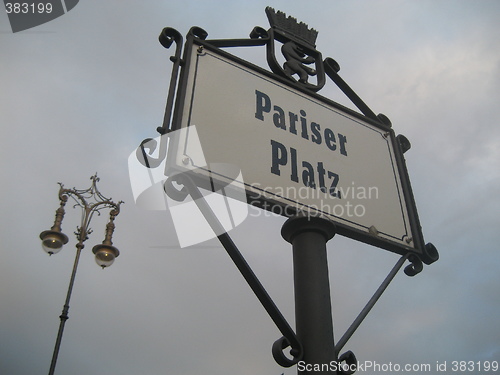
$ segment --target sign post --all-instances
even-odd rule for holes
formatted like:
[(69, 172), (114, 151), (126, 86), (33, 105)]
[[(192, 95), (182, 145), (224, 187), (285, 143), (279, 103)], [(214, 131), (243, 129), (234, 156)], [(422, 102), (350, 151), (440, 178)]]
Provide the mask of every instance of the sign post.
[[(328, 268), (326, 246), (326, 242), (335, 236), (335, 225), (330, 221), (320, 218), (312, 218), (304, 216), (297, 216), (286, 221), (282, 228), (282, 235), (285, 240), (292, 244), (294, 278), (296, 334), (303, 347), (303, 356), (298, 368), (298, 374), (311, 374), (316, 373), (313, 366), (325, 364), (329, 367), (331, 363), (335, 363), (338, 359), (335, 352)], [(320, 372), (324, 374), (334, 374), (338, 372), (329, 370)]]

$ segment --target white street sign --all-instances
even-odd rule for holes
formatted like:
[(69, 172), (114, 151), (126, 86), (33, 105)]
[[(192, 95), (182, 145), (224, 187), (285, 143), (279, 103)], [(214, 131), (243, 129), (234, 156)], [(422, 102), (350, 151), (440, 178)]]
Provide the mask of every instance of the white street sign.
[[(274, 211), (290, 217), (297, 209), (308, 215), (322, 216), (336, 223), (340, 233), (402, 253), (406, 250), (415, 250), (414, 235), (410, 221), (408, 196), (404, 193), (400, 168), (397, 161), (394, 134), (389, 128), (372, 123), (368, 119), (322, 97), (297, 90), (250, 65), (224, 54), (194, 45), (184, 68), (189, 72), (184, 78), (175, 120), (177, 128), (195, 125), (203, 151), (203, 161), (198, 161), (196, 156), (185, 149), (189, 139), (181, 139), (174, 155), (168, 156), (178, 167), (196, 169), (197, 173), (208, 175), (223, 183), (237, 183), (246, 189), (249, 204), (269, 209), (273, 206)], [(229, 163), (240, 169), (242, 178), (234, 182), (236, 174), (225, 175), (216, 171), (210, 172), (210, 164)], [(258, 208), (252, 208), (256, 215)]]

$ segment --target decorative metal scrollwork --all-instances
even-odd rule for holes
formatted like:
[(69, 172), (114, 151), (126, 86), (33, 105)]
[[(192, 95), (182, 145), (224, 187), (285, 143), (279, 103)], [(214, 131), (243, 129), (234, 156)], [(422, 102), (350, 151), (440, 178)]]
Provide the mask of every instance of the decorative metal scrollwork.
[[(294, 339), (293, 341), (293, 345), (291, 345), (288, 339), (284, 336), (274, 342), (272, 346), (272, 353), (273, 357), (277, 363), (283, 367), (290, 367), (298, 363), (302, 357), (303, 353), (302, 347), (294, 335), (290, 337)], [(282, 351), (287, 348), (291, 346), (290, 353), (293, 357), (293, 359), (288, 358)]]
[[(325, 76), (322, 57), (320, 52), (315, 49), (315, 43), (318, 33), (315, 29), (311, 29), (303, 22), (298, 23), (296, 19), (292, 17), (286, 17), (285, 13), (278, 11), (277, 13), (272, 7), (267, 7), (266, 11), (271, 27), (269, 31), (269, 39), (267, 45), (267, 58), (269, 66), (274, 73), (285, 78), (289, 79), (302, 85), (306, 88), (315, 92), (320, 90), (325, 85)], [(282, 43), (281, 51), (286, 61), (282, 65), (279, 63), (275, 53), (275, 40)], [(316, 76), (317, 80), (316, 85), (308, 82), (310, 76)], [(298, 79), (294, 78), (298, 75)]]
[(408, 276), (414, 276), (419, 273), (423, 270), (423, 266), (422, 262), (419, 257), (413, 254), (411, 254), (408, 258), (408, 260), (412, 263), (404, 268), (404, 273)]
[(179, 69), (183, 62), (181, 58), (182, 46), (182, 35), (176, 30), (167, 26), (162, 31), (159, 37), (159, 43), (168, 50), (174, 41), (176, 44), (176, 48), (175, 55), (170, 57), (170, 59), (174, 64), (172, 70), (171, 78), (169, 88), (164, 117), (163, 125), (156, 130), (161, 134), (166, 134), (169, 130), (169, 126), (173, 108), (174, 100)]
[[(339, 363), (341, 364), (339, 367), (338, 373), (340, 374), (347, 375), (351, 375), (355, 373), (357, 368), (357, 361), (356, 357), (352, 351), (347, 351), (339, 357), (338, 362)], [(344, 362), (345, 364), (344, 366), (340, 363)]]

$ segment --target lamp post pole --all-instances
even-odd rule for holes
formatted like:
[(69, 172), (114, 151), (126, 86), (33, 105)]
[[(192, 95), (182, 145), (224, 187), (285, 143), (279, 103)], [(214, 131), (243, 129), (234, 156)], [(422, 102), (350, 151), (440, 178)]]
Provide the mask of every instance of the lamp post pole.
[(62, 313), (59, 317), (60, 319), (60, 323), (59, 327), (56, 341), (50, 366), (49, 375), (53, 375), (54, 373), (63, 333), (65, 324), (68, 318), (69, 318), (68, 314), (69, 310), (69, 304), (73, 287), (77, 269), (81, 252), (84, 246), (82, 241), (79, 241), (76, 246), (77, 250), (73, 268), (67, 293), (66, 299), (63, 308)]
[(109, 198), (105, 198), (99, 191), (95, 185), (100, 179), (95, 175), (91, 177), (92, 183), (91, 187), (85, 190), (67, 189), (60, 183), (59, 197), (60, 201), (60, 206), (56, 212), (56, 217), (53, 227), (49, 230), (42, 232), (40, 236), (44, 250), (50, 255), (54, 254), (60, 251), (63, 245), (68, 242), (68, 237), (61, 232), (61, 224), (65, 213), (64, 207), (69, 197), (73, 198), (76, 203), (74, 207), (79, 206), (82, 210), (81, 225), (77, 227), (76, 235), (78, 242), (76, 245), (76, 254), (65, 302), (62, 313), (59, 317), (60, 321), (57, 337), (50, 366), (49, 375), (53, 375), (55, 370), (65, 324), (68, 319), (69, 305), (80, 257), (84, 244), (92, 230), (89, 225), (94, 213), (100, 214), (100, 210), (106, 208), (110, 208), (110, 219), (106, 227), (105, 234), (105, 238), (102, 244), (94, 246), (92, 251), (95, 255), (96, 262), (103, 268), (108, 267), (113, 263), (115, 258), (119, 255), (119, 250), (112, 245), (112, 235), (115, 227), (114, 220), (120, 211), (120, 205), (122, 201), (115, 203)]

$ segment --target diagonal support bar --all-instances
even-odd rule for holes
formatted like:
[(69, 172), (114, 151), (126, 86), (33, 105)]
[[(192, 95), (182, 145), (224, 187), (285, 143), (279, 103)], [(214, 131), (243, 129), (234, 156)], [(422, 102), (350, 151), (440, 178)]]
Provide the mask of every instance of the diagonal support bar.
[(326, 58), (324, 61), (324, 67), (326, 73), (330, 78), (358, 108), (365, 116), (374, 120), (380, 122), (380, 120), (377, 116), (368, 106), (354, 91), (338, 74), (340, 67), (334, 59), (330, 58)]
[(335, 348), (336, 353), (340, 352), (344, 346), (354, 333), (371, 310), (388, 286), (395, 276), (399, 271), (410, 255), (411, 254), (407, 253), (399, 259), (395, 265), (382, 283), (371, 298), (357, 317), (342, 337), (338, 342)]
[[(187, 192), (196, 204), (215, 233), (221, 233), (217, 237), (238, 269), (277, 327), (284, 337), (277, 340), (273, 346), (273, 356), (277, 363), (284, 367), (290, 367), (297, 363), (302, 357), (302, 347), (295, 333), (256, 276), (224, 228), (192, 179), (186, 173), (175, 175), (175, 182), (183, 185)], [(289, 359), (281, 351), (289, 346), (291, 347), (290, 353), (294, 359)], [(166, 183), (171, 183), (170, 178)]]

